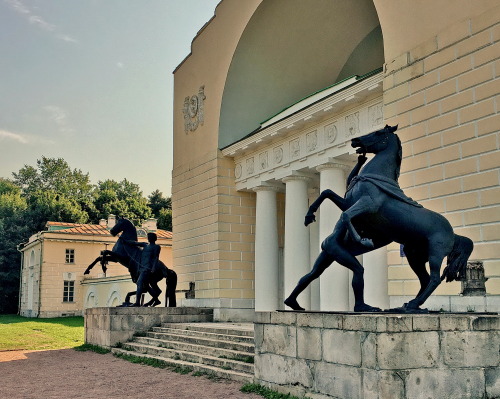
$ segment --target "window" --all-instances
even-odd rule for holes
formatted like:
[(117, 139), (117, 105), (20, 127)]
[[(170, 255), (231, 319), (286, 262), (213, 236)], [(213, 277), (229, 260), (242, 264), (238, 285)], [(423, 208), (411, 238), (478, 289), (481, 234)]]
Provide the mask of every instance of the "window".
[(70, 263), (72, 264), (74, 263), (75, 253), (74, 249), (66, 249), (66, 263)]
[(64, 281), (63, 301), (64, 302), (73, 302), (74, 300), (74, 281)]

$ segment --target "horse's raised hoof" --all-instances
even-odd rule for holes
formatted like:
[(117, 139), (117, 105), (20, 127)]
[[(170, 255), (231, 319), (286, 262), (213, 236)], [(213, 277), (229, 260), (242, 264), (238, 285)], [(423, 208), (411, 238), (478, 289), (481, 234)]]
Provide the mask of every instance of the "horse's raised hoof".
[(84, 272), (83, 274), (85, 275), (90, 274), (90, 269), (87, 268)]
[(374, 244), (372, 240), (368, 238), (361, 238), (360, 243), (362, 245), (367, 248), (372, 249), (374, 248)]
[(371, 306), (366, 304), (361, 304), (363, 305), (355, 305), (354, 310), (356, 312), (381, 312), (382, 310), (380, 308)]
[(300, 306), (296, 300), (296, 299), (287, 298), (284, 302), (286, 306), (287, 306), (297, 311), (304, 311), (305, 309)]

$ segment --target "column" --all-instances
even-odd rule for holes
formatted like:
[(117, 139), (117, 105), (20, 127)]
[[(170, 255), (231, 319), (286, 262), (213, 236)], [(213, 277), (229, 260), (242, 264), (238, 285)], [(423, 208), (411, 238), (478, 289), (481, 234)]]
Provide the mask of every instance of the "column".
[[(351, 283), (349, 279), (349, 270), (335, 262), (324, 272), (320, 278), (320, 305), (322, 311), (345, 311), (349, 310), (349, 291), (351, 290)], [(345, 193), (346, 177), (345, 171), (349, 168), (345, 164), (331, 162), (318, 166), (317, 169), (320, 173), (320, 191), (330, 189), (342, 197)], [(331, 234), (341, 214), (341, 210), (331, 201), (325, 200), (321, 206), (321, 217), (319, 218), (320, 244), (327, 236)]]
[[(295, 287), (300, 278), (306, 274), (311, 270), (310, 259), (309, 234), (309, 229), (304, 226), (304, 218), (308, 209), (308, 183), (311, 179), (307, 176), (295, 173), (283, 179), (286, 185), (285, 220), (284, 266), (284, 297), (286, 298)], [(298, 296), (298, 301), (300, 305), (306, 309), (310, 309), (311, 300), (310, 297), (310, 288), (308, 288)]]
[(387, 255), (386, 246), (362, 255), (363, 259), (363, 265), (365, 269), (364, 277), (365, 281), (364, 299), (366, 303), (372, 306), (380, 307), (382, 309), (387, 309), (390, 307), (388, 291), (388, 276)]
[(280, 190), (275, 186), (262, 185), (253, 189), (257, 194), (256, 203), (256, 220), (255, 243), (255, 311), (274, 311), (279, 308), (278, 297), (279, 274), (278, 255), (278, 239), (276, 192)]

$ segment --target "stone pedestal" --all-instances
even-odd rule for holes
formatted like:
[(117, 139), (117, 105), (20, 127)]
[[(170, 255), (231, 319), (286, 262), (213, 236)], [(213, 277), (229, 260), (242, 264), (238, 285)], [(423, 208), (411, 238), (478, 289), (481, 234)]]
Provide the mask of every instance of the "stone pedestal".
[(416, 315), (333, 313), (260, 312), (256, 314), (255, 333), (255, 376), (258, 383), (284, 393), (318, 399), (336, 398), (355, 399), (372, 399), (444, 398), (451, 399), (474, 398), (500, 398), (500, 316), (496, 314), (438, 314)]
[(129, 340), (137, 333), (145, 332), (154, 326), (158, 326), (162, 323), (189, 322), (209, 322), (213, 321), (213, 309), (180, 307), (173, 308), (155, 307), (126, 307), (122, 308), (118, 307), (111, 308), (106, 306), (105, 308), (90, 308), (85, 310), (85, 343), (108, 348), (114, 346), (119, 342), (123, 343)]

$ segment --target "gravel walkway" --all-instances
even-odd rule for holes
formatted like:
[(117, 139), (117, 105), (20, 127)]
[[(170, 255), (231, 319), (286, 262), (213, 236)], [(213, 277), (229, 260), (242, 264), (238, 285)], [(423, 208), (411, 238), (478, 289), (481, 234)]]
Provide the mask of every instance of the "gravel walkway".
[(47, 351), (10, 351), (0, 352), (0, 398), (19, 399), (121, 399), (127, 398), (146, 399), (263, 399), (255, 394), (246, 394), (239, 391), (243, 383), (226, 381), (213, 381), (206, 378), (180, 374), (167, 370), (132, 363), (115, 357), (111, 354), (102, 355), (92, 352), (79, 352), (71, 349)]

